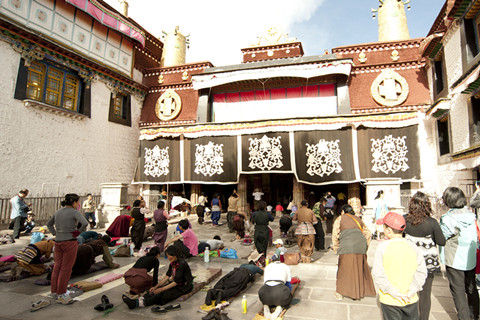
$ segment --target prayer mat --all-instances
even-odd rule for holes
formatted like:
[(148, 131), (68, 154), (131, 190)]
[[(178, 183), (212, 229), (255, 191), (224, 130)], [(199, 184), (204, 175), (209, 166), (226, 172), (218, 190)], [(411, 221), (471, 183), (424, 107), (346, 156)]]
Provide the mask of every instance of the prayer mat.
[(10, 270), (12, 265), (12, 263), (10, 262), (3, 262), (3, 263), (0, 267), (0, 272), (4, 272)]
[(193, 290), (187, 294), (183, 295), (176, 300), (182, 302), (186, 300), (202, 289), (204, 286), (220, 276), (222, 272), (222, 268), (210, 268), (206, 269), (200, 268), (202, 269), (196, 269), (192, 270), (192, 274), (194, 277)]
[(67, 287), (68, 291), (70, 297), (73, 298), (77, 297), (83, 294), (84, 292), (85, 291), (81, 288), (71, 285), (70, 285)]
[(35, 280), (34, 284), (39, 285), (45, 286), (49, 286), (51, 285), (51, 281), (47, 279), (38, 279), (36, 280)]
[(100, 283), (103, 285), (105, 284), (121, 278), (123, 277), (123, 274), (110, 273), (94, 280), (95, 281)]
[(9, 273), (0, 275), (0, 282), (11, 282), (28, 278), (34, 276), (27, 272), (24, 271), (18, 276), (13, 275)]
[(81, 289), (85, 292), (92, 290), (97, 289), (102, 287), (102, 284), (100, 282), (94, 281), (80, 281), (73, 283), (71, 286)]
[[(90, 268), (87, 273), (87, 274), (99, 271), (105, 269), (109, 268), (105, 262), (103, 261), (95, 263), (94, 263)], [(115, 265), (119, 266), (118, 264)]]
[(13, 255), (6, 255), (8, 256), (4, 256), (0, 257), (0, 261), (9, 262), (15, 262), (15, 256)]

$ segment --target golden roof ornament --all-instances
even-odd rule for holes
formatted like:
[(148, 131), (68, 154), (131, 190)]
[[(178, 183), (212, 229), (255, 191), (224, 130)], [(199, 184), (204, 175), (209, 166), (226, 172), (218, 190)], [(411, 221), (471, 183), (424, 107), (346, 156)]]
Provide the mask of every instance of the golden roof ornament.
[(266, 32), (266, 33), (262, 35), (257, 37), (257, 41), (256, 42), (251, 44), (252, 47), (259, 46), (265, 46), (281, 44), (297, 42), (298, 40), (295, 38), (290, 38), (287, 36), (289, 35), (284, 33), (282, 28), (280, 27), (270, 27)]
[(391, 60), (394, 61), (394, 62), (399, 60), (399, 54), (397, 50), (393, 50), (391, 54)]
[(368, 60), (367, 59), (366, 55), (364, 51), (360, 52), (360, 53), (358, 57), (359, 62), (363, 64), (364, 63)]

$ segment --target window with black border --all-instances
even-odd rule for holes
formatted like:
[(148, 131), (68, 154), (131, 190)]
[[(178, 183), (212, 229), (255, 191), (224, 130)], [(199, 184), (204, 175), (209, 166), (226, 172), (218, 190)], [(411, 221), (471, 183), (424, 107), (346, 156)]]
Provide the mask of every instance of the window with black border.
[(118, 94), (114, 95), (112, 92), (110, 99), (109, 116), (109, 121), (112, 122), (127, 126), (131, 126), (131, 96), (128, 94)]

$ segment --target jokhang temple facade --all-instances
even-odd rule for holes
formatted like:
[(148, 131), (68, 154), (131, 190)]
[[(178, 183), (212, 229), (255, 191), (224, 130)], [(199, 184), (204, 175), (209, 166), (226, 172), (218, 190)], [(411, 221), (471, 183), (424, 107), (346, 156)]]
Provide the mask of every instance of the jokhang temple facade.
[(424, 60), (419, 53), (422, 39), (409, 39), (404, 8), (396, 0), (384, 2), (379, 9), (380, 42), (334, 48), (331, 54), (304, 56), (301, 42), (288, 38), (280, 31), (273, 28), (252, 47), (242, 49), (243, 61), (236, 65), (213, 67), (207, 63), (185, 64), (149, 69), (146, 76), (146, 83), (149, 87), (142, 112), (140, 141), (140, 158), (135, 181), (151, 192), (157, 192), (169, 185), (171, 190), (182, 191), (194, 201), (201, 191), (211, 196), (215, 191), (228, 197), (234, 188), (240, 192), (242, 208), (252, 203), (252, 192), (258, 188), (265, 194), (264, 199), (272, 205), (292, 198), (296, 203), (305, 198), (319, 198), (324, 191), (343, 192), (355, 207), (371, 203), (377, 190), (385, 190), (392, 201), (388, 206), (400, 208), (400, 190), (410, 191), (421, 186), (423, 167), (432, 165), (420, 160), (419, 151), (425, 136), (423, 124), (424, 112), (430, 108), (431, 101)]
[(419, 188), (436, 197), (450, 184), (467, 190), (478, 173), (478, 43), (471, 39), (477, 27), (477, 1), (447, 0), (426, 38), (410, 39), (402, 0), (383, 0), (378, 8), (379, 42), (337, 47), (329, 54), (304, 56), (302, 43), (273, 28), (253, 46), (242, 49), (243, 61), (233, 65), (215, 67), (210, 62), (184, 63), (188, 39), (177, 28), (160, 41), (124, 13), (120, 13), (101, 0), (13, 0), (0, 3), (0, 63), (3, 75), (2, 94), (4, 151), (0, 158), (4, 168), (4, 183), (0, 191), (5, 197), (28, 185), (35, 195), (48, 194), (44, 189), (58, 192), (98, 193), (102, 183), (120, 182), (102, 189), (102, 198), (115, 214), (126, 201), (127, 189), (147, 196), (165, 190), (181, 193), (195, 202), (202, 191), (210, 198), (216, 191), (226, 199), (235, 188), (239, 191), (242, 211), (251, 203), (253, 190), (261, 190), (269, 204), (317, 200), (323, 192), (344, 193), (355, 209), (362, 205), (369, 208), (377, 191), (384, 190), (390, 200), (389, 206), (401, 210), (401, 194), (409, 195)]

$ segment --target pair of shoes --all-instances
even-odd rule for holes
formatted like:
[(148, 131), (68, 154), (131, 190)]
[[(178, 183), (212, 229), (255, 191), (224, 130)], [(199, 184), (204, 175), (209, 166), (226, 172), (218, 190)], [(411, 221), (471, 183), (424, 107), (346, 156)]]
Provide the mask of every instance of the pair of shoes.
[(125, 295), (122, 295), (122, 299), (125, 304), (127, 304), (128, 308), (130, 309), (134, 309), (137, 305), (137, 301), (132, 299), (131, 299)]
[(343, 295), (342, 295), (337, 292), (335, 292), (335, 296), (336, 300), (341, 301), (343, 300)]
[(206, 316), (202, 317), (202, 320), (214, 320), (212, 319), (219, 320), (231, 320), (231, 318), (229, 318), (227, 313), (223, 313), (218, 309), (212, 309)]
[(164, 306), (160, 306), (152, 307), (151, 310), (152, 312), (161, 313), (165, 313), (169, 311), (174, 311), (182, 309), (180, 304), (175, 304), (162, 307)]
[(74, 303), (74, 301), (66, 292), (65, 294), (59, 295), (57, 296), (56, 301), (56, 302), (60, 304), (67, 305)]
[(110, 303), (108, 298), (106, 295), (102, 295), (101, 299), (102, 303), (95, 306), (94, 309), (98, 311), (105, 311), (109, 309), (113, 308), (113, 304)]
[(50, 305), (51, 304), (49, 300), (44, 299), (40, 299), (32, 304), (30, 312), (34, 312)]

